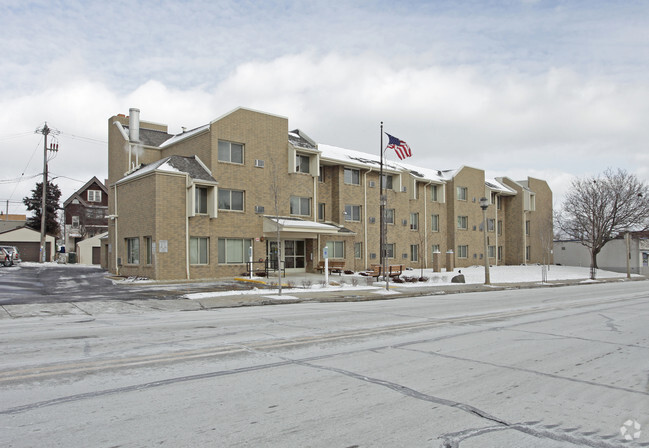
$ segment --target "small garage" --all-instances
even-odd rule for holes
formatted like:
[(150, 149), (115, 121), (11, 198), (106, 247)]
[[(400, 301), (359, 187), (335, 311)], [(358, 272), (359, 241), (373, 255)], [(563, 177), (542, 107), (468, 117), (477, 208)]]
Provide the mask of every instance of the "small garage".
[(109, 234), (106, 231), (105, 233), (99, 234), (93, 237), (80, 241), (77, 245), (78, 263), (89, 265), (101, 265), (100, 253), (101, 239), (105, 237)]
[[(10, 230), (0, 233), (0, 245), (16, 246), (21, 256), (22, 261), (38, 262), (40, 251), (40, 240), (41, 236), (39, 231), (26, 227), (20, 227), (15, 229)], [(53, 261), (53, 255), (55, 252), (55, 238), (50, 235), (46, 235), (46, 261)]]

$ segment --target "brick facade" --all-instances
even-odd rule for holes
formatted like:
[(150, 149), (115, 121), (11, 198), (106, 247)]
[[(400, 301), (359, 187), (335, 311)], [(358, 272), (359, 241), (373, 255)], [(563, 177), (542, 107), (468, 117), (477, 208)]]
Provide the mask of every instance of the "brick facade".
[[(346, 269), (358, 271), (379, 263), (379, 169), (377, 156), (317, 144), (299, 131), (289, 131), (287, 118), (240, 108), (202, 127), (175, 136), (167, 134), (167, 126), (139, 121), (139, 142), (130, 142), (129, 118), (121, 115), (109, 118), (109, 236), (101, 259), (109, 271), (125, 275), (137, 275), (155, 279), (187, 279), (233, 277), (245, 272), (248, 257), (247, 241), (251, 242), (254, 261), (268, 259), (279, 224), (286, 266), (293, 270), (313, 271), (321, 259), (324, 247), (330, 242), (330, 258), (345, 260)], [(411, 268), (432, 267), (434, 256), (439, 260), (439, 269), (446, 268), (447, 251), (452, 251), (450, 262), (459, 267), (483, 263), (482, 211), (478, 201), (484, 195), (495, 202), (487, 208), (487, 216), (494, 224), (488, 231), (489, 243), (494, 249), (490, 263), (520, 264), (525, 262), (525, 245), (530, 246), (531, 262), (541, 262), (544, 244), (541, 229), (551, 229), (551, 192), (544, 181), (530, 178), (523, 183), (507, 179), (486, 181), (483, 170), (467, 167), (451, 172), (439, 172), (391, 162), (385, 164), (385, 174), (392, 177), (386, 192), (387, 207), (394, 219), (387, 226), (386, 242), (395, 246), (388, 264), (402, 264)], [(213, 181), (200, 180), (193, 173), (155, 167), (170, 157), (193, 157), (193, 163), (202, 165)], [(526, 192), (535, 194), (535, 210), (525, 212), (533, 233), (526, 237), (523, 210)], [(201, 188), (207, 189), (208, 211), (196, 212), (195, 191)], [(219, 141), (223, 146), (233, 160), (219, 160)], [(129, 245), (140, 244), (138, 257), (127, 253)], [(458, 228), (458, 216), (466, 217), (466, 228)], [(457, 186), (465, 189), (466, 198), (457, 198)], [(497, 260), (496, 246), (502, 246), (502, 260)], [(503, 220), (502, 234), (498, 234), (496, 223)], [(233, 202), (220, 202), (223, 195)], [(233, 199), (243, 196), (243, 205)], [(460, 245), (467, 253), (457, 254)], [(496, 208), (497, 197), (502, 209)]]

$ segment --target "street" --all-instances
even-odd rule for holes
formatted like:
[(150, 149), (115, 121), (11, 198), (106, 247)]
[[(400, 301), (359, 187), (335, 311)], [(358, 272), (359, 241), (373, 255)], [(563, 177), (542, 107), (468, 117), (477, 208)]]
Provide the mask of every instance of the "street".
[(305, 303), (247, 308), (224, 308), (198, 311), (37, 317), (0, 321), (0, 445), (10, 447), (54, 446), (69, 447), (155, 446), (300, 447), (591, 447), (649, 446), (649, 292), (645, 281), (499, 291), (349, 303)]

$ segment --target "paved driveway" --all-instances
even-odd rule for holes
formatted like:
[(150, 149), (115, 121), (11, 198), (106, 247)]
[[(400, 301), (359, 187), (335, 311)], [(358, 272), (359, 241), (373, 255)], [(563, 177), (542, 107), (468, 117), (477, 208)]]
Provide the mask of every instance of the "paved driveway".
[(222, 281), (172, 284), (151, 284), (120, 282), (116, 283), (109, 279), (106, 271), (98, 267), (79, 265), (68, 265), (23, 263), (19, 266), (0, 268), (0, 305), (44, 303), (73, 302), (100, 300), (117, 300), (172, 299), (191, 292), (240, 289), (248, 287), (232, 281)]

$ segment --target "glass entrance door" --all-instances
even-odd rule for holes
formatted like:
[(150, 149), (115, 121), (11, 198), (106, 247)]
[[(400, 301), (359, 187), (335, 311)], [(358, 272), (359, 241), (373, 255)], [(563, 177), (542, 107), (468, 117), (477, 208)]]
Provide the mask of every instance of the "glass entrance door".
[(305, 244), (305, 240), (285, 240), (284, 243), (285, 267), (288, 269), (293, 269), (297, 268), (301, 269), (305, 268), (306, 253)]

